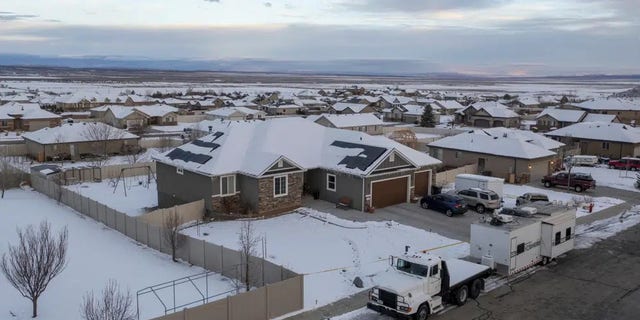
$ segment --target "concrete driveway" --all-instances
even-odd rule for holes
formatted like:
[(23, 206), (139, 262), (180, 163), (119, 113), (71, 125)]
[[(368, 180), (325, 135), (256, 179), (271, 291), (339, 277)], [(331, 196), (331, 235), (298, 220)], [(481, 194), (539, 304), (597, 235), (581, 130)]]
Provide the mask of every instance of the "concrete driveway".
[(442, 213), (435, 211), (421, 208), (418, 203), (405, 203), (379, 209), (376, 209), (375, 213), (367, 213), (352, 209), (345, 210), (335, 207), (335, 204), (321, 200), (305, 199), (303, 205), (320, 211), (330, 213), (340, 218), (348, 220), (364, 222), (369, 221), (392, 221), (422, 229), (427, 231), (434, 232), (449, 238), (468, 242), (470, 238), (470, 226), (472, 222), (479, 220), (483, 216), (469, 209), (464, 215), (456, 215), (452, 217), (448, 217)]

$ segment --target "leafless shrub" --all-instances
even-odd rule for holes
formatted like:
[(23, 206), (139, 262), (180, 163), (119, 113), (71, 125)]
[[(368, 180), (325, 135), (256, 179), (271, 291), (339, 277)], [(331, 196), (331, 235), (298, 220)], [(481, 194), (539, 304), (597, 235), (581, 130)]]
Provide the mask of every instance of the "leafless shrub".
[(177, 263), (176, 252), (178, 248), (182, 246), (184, 240), (180, 232), (180, 227), (183, 223), (182, 219), (179, 215), (175, 209), (174, 211), (168, 214), (164, 218), (163, 224), (164, 230), (163, 235), (166, 242), (171, 246), (172, 252), (172, 260)]
[(86, 140), (91, 142), (92, 150), (96, 157), (91, 161), (93, 165), (100, 167), (104, 165), (108, 159), (108, 146), (110, 141), (120, 139), (125, 135), (125, 131), (116, 128), (102, 123), (86, 123), (82, 132), (81, 133)]
[(118, 284), (115, 280), (109, 280), (102, 292), (101, 296), (97, 296), (92, 292), (85, 294), (81, 307), (81, 317), (85, 320), (134, 320), (136, 317), (133, 306), (133, 300), (129, 291), (122, 293)]
[(254, 268), (251, 264), (251, 257), (256, 255), (257, 247), (261, 240), (261, 238), (256, 235), (252, 220), (243, 220), (238, 241), (240, 247), (241, 259), (241, 278), (244, 283), (244, 287), (247, 292), (250, 291), (253, 271)]
[(50, 281), (58, 275), (65, 269), (67, 262), (68, 232), (66, 227), (58, 233), (57, 237), (52, 234), (50, 224), (44, 220), (36, 231), (32, 224), (23, 230), (18, 227), (17, 232), (19, 242), (15, 246), (9, 245), (8, 253), (3, 254), (0, 268), (10, 284), (18, 290), (22, 296), (32, 301), (32, 317), (37, 317), (37, 301), (46, 289)]

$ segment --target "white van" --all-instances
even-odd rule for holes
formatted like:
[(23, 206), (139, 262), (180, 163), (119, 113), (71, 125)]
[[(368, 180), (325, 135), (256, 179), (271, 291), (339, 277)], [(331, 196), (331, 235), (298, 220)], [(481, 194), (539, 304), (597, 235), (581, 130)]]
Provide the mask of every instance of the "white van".
[(597, 156), (585, 155), (575, 155), (573, 156), (569, 156), (565, 158), (565, 163), (568, 163), (573, 166), (594, 166), (598, 164), (598, 158)]

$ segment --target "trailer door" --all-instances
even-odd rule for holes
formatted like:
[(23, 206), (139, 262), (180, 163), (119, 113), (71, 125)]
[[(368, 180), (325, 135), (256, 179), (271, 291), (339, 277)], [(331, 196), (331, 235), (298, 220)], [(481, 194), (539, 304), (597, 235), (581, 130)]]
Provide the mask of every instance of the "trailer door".
[(515, 271), (516, 267), (517, 251), (517, 237), (513, 237), (512, 239), (511, 237), (510, 255), (510, 259), (509, 274), (511, 274)]

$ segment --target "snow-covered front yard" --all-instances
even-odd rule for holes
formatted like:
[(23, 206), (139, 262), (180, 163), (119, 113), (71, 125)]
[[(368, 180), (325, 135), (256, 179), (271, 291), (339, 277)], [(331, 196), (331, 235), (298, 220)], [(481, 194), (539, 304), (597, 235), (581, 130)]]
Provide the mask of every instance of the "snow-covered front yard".
[[(403, 253), (405, 245), (411, 246), (411, 251), (439, 248), (431, 252), (446, 258), (466, 257), (469, 253), (469, 245), (423, 230), (393, 222), (354, 222), (340, 219), (332, 215), (301, 207), (298, 212), (264, 220), (253, 221), (257, 236), (266, 238), (267, 248), (267, 260), (282, 265), (296, 272), (305, 273), (305, 308), (308, 309), (327, 304), (359, 291), (351, 282), (357, 276), (362, 278), (366, 287), (376, 284), (376, 274), (389, 268), (388, 256)], [(195, 227), (185, 230), (184, 233), (196, 238), (235, 249), (239, 248), (238, 237), (242, 222), (237, 221), (215, 222), (200, 226), (200, 236)]]
[(596, 181), (596, 186), (604, 186), (631, 191), (640, 192), (640, 189), (635, 188), (634, 184), (635, 184), (637, 172), (633, 171), (610, 169), (606, 167), (584, 167), (576, 166), (572, 168), (572, 172), (589, 173)]
[[(578, 205), (577, 212), (577, 217), (581, 217), (624, 203), (624, 201), (619, 199), (607, 197), (592, 197), (587, 194), (573, 194), (556, 191), (552, 189), (545, 189), (522, 185), (504, 184), (504, 206), (512, 208), (516, 206), (516, 201), (517, 197), (525, 193), (539, 193), (546, 194), (549, 198), (550, 201), (558, 201), (566, 204), (572, 202), (577, 204), (581, 203), (585, 205)], [(593, 200), (594, 206), (590, 214), (586, 205), (586, 203)]]
[[(46, 219), (52, 226), (52, 230), (56, 232), (66, 225), (69, 233), (68, 264), (65, 270), (53, 280), (39, 301), (39, 319), (56, 320), (79, 319), (79, 307), (85, 292), (93, 290), (99, 293), (110, 278), (116, 280), (124, 289), (128, 288), (133, 296), (135, 305), (136, 291), (148, 286), (190, 275), (201, 273), (203, 269), (185, 264), (172, 262), (171, 257), (146, 247), (95, 221), (78, 213), (69, 207), (61, 205), (37, 192), (18, 189), (7, 190), (4, 199), (0, 199), (0, 254), (6, 253), (8, 244), (15, 244), (17, 237), (15, 231), (17, 227), (23, 228), (30, 224), (37, 225)], [(0, 319), (31, 319), (31, 302), (23, 297), (9, 284), (4, 276), (0, 274)], [(141, 319), (146, 319), (164, 314), (164, 309), (155, 297), (151, 294), (140, 297)], [(224, 292), (234, 289), (231, 281), (218, 275), (209, 276), (209, 292)], [(200, 297), (189, 283), (176, 288), (177, 304), (190, 302)], [(171, 287), (158, 292), (169, 306), (173, 304)], [(196, 283), (201, 290), (206, 285), (201, 281)]]
[(76, 192), (97, 202), (106, 205), (111, 208), (131, 216), (138, 216), (148, 212), (150, 208), (157, 207), (158, 204), (156, 182), (153, 178), (149, 181), (147, 176), (135, 176), (121, 179), (115, 188), (115, 183), (117, 179), (105, 180), (101, 182), (87, 182), (65, 187), (70, 190)]

